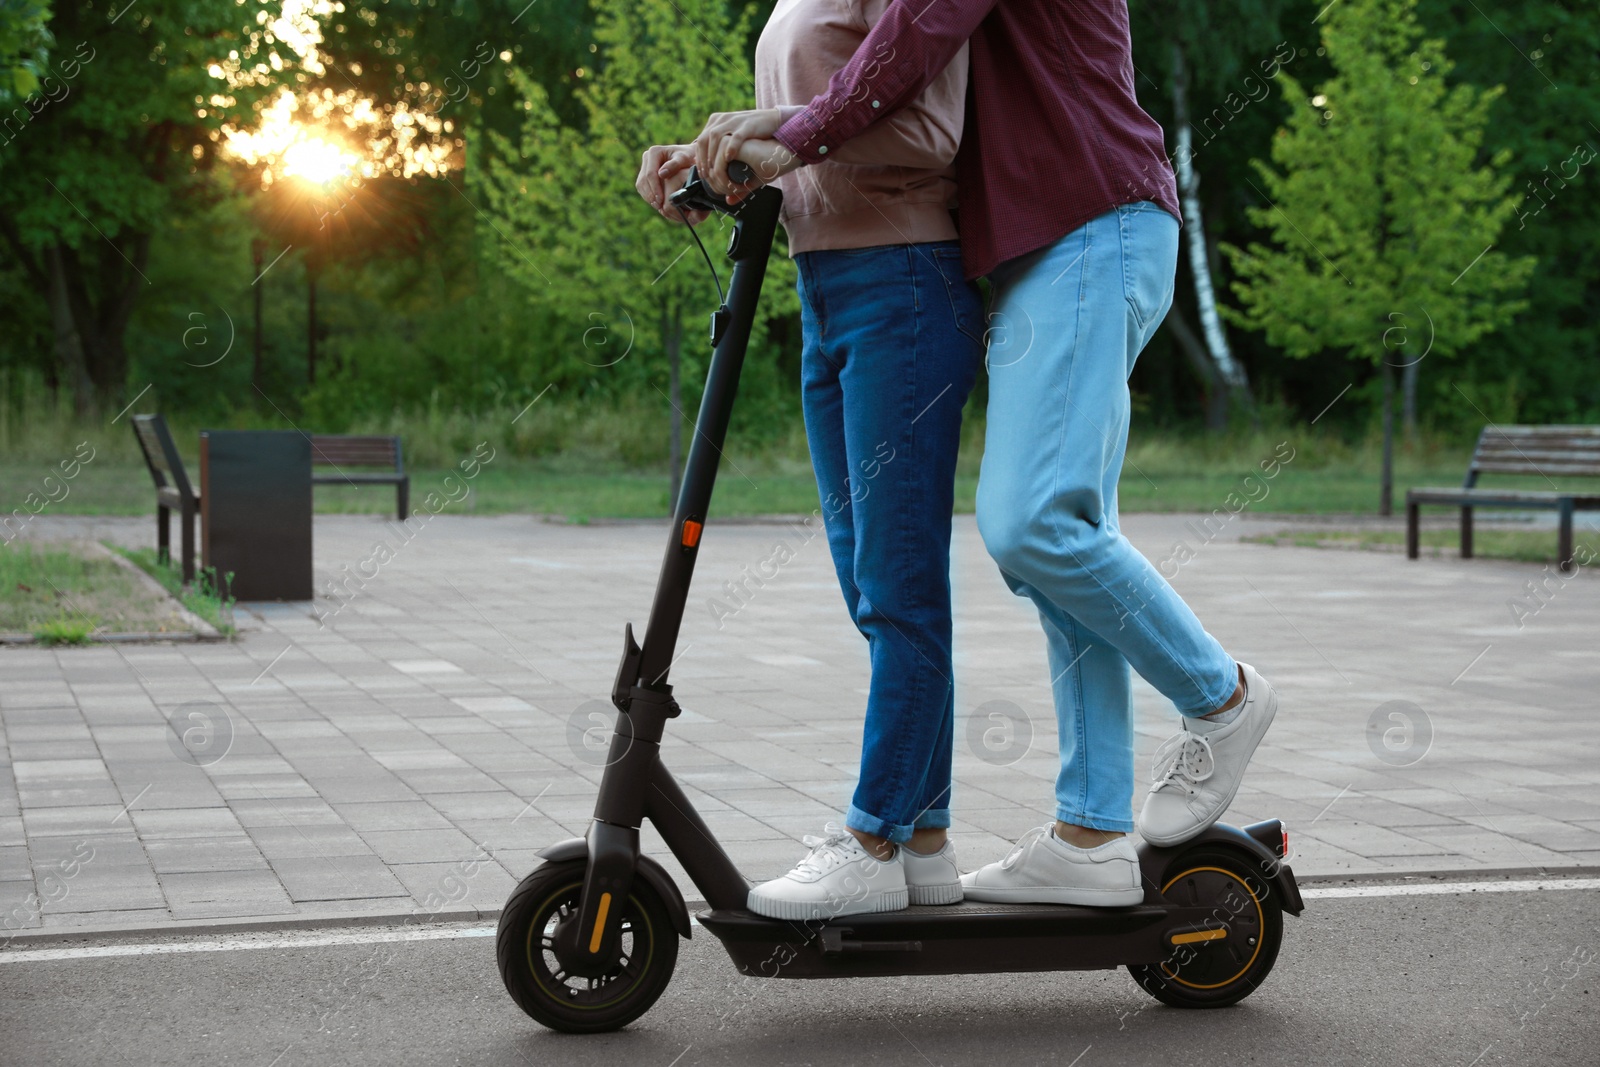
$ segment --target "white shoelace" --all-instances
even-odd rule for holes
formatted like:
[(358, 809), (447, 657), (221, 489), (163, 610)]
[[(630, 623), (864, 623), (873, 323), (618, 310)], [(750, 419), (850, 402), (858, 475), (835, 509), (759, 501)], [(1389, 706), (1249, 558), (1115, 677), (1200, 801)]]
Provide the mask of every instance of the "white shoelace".
[(794, 873), (820, 876), (842, 863), (853, 859), (851, 845), (860, 851), (865, 852), (851, 833), (834, 822), (828, 822), (824, 828), (824, 836), (804, 835), (801, 842), (811, 851), (794, 867)]
[(1000, 863), (1001, 868), (1005, 870), (1011, 869), (1033, 841), (1050, 831), (1051, 827), (1047, 825), (1028, 830), (1019, 840), (1008, 854)]
[(1169, 738), (1158, 747), (1152, 763), (1152, 793), (1171, 783), (1176, 783), (1190, 793), (1202, 782), (1209, 778), (1215, 770), (1215, 760), (1209, 741), (1203, 736), (1191, 733), (1186, 730)]

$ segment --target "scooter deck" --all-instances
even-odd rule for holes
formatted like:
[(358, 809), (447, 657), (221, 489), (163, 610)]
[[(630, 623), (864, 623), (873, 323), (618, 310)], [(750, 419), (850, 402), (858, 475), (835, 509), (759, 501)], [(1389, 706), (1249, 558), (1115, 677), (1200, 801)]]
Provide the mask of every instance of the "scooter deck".
[(741, 909), (715, 909), (697, 913), (699, 925), (720, 939), (741, 973), (759, 977), (799, 978), (1108, 969), (1127, 964), (1156, 963), (1173, 956), (1172, 936), (1215, 924), (1215, 909), (1145, 904), (1122, 908), (965, 902), (944, 906), (914, 906), (898, 911), (825, 920), (775, 920)]

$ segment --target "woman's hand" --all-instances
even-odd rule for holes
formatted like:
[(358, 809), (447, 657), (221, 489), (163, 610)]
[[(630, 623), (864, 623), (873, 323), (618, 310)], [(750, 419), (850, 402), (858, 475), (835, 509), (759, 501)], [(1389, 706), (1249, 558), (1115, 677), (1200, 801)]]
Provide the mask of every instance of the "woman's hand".
[(725, 199), (731, 204), (736, 204), (762, 185), (770, 184), (779, 177), (802, 166), (804, 162), (785, 146), (776, 140), (752, 139), (743, 142), (735, 158), (748, 164), (755, 173), (755, 180), (748, 183), (733, 183)]
[(777, 108), (712, 114), (693, 144), (694, 161), (700, 175), (715, 192), (726, 197), (736, 189), (742, 188), (731, 181), (726, 172), (727, 163), (737, 158), (745, 143), (751, 140), (770, 141), (782, 122)]
[(644, 152), (636, 184), (639, 195), (665, 218), (677, 222), (686, 217), (692, 226), (703, 221), (708, 214), (703, 211), (682, 211), (668, 203), (669, 197), (686, 183), (688, 169), (694, 162), (693, 145), (657, 145)]

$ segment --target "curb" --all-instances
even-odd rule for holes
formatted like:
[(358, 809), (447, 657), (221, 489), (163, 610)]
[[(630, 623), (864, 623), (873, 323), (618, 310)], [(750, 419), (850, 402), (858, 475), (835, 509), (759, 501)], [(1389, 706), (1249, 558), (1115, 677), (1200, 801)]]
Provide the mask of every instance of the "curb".
[[(502, 909), (454, 908), (424, 914), (414, 910), (379, 913), (310, 913), (276, 918), (242, 917), (235, 919), (180, 920), (157, 926), (146, 924), (111, 924), (19, 931), (0, 944), (0, 953), (10, 946), (22, 949), (113, 939), (132, 941), (165, 940), (202, 936), (239, 935), (322, 929), (343, 929), (390, 926), (497, 922)], [(1595, 875), (1600, 869), (1596, 864), (1541, 868), (1531, 867), (1438, 871), (1295, 876), (1300, 887), (1415, 884), (1470, 881), (1512, 881)], [(691, 915), (709, 906), (704, 900), (688, 899), (685, 904)]]
[[(229, 639), (211, 624), (193, 612), (150, 575), (128, 558), (98, 542), (92, 542), (95, 548), (114, 563), (137, 578), (149, 590), (172, 602), (175, 610), (184, 623), (193, 629), (192, 640), (225, 641)], [(154, 635), (119, 635), (107, 635), (106, 640), (130, 640)]]

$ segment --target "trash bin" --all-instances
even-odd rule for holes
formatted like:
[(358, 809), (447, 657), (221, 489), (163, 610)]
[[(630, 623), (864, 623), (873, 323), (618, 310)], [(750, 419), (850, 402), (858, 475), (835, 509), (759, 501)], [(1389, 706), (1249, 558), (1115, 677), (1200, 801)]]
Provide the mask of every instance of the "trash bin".
[(213, 569), (221, 592), (238, 600), (311, 600), (313, 596), (312, 555), (312, 495), (310, 438), (297, 431), (207, 431), (200, 436), (200, 470), (202, 513), (202, 568)]

